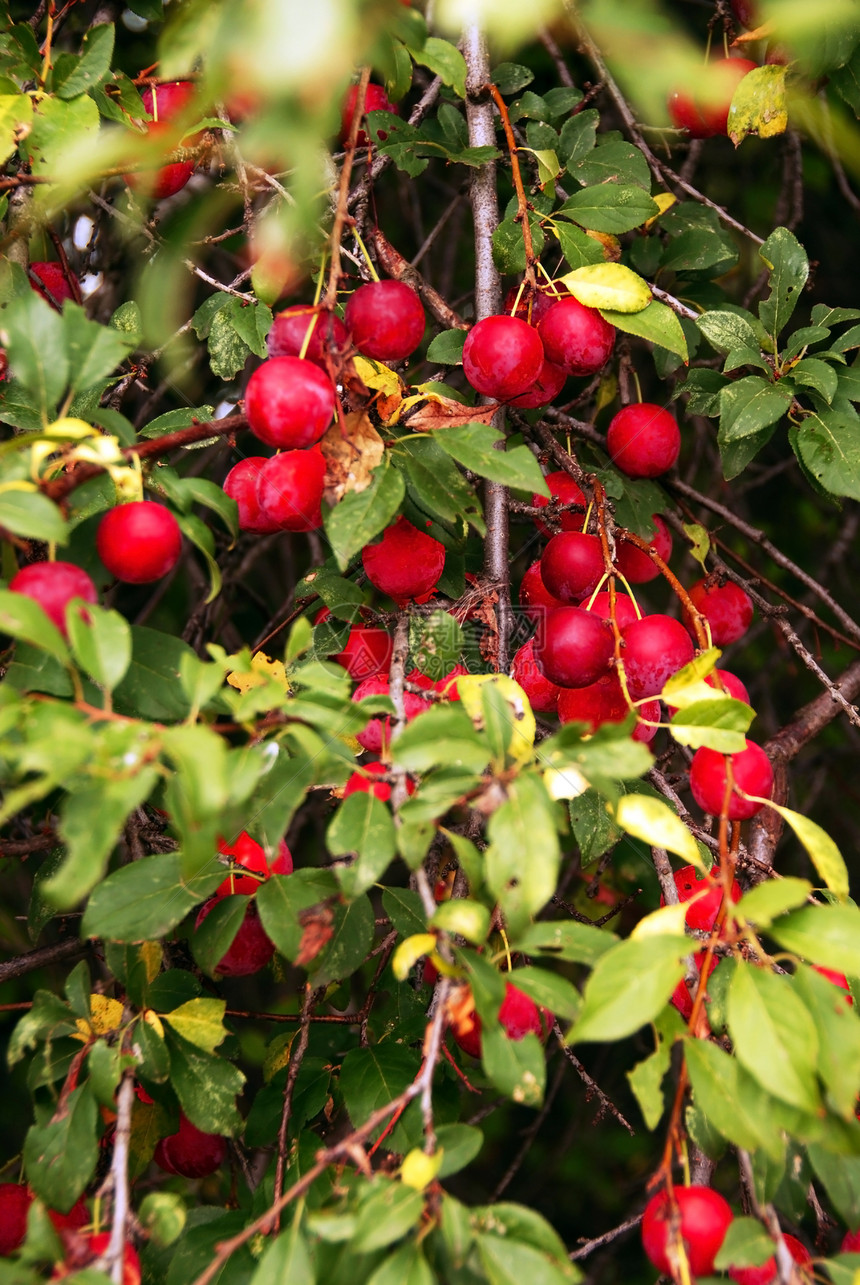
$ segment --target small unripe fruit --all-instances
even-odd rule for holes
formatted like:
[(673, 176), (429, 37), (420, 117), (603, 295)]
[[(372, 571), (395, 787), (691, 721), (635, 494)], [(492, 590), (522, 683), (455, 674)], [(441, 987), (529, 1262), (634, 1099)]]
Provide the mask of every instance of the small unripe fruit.
[(441, 543), (425, 533), (420, 531), (401, 515), (396, 522), (387, 528), (378, 542), (366, 545), (362, 551), (362, 563), (368, 578), (375, 587), (399, 603), (422, 598), (434, 589), (444, 569), (445, 549)]
[[(252, 900), (248, 900), (244, 915), (236, 935), (231, 944), (214, 969), (215, 975), (223, 977), (239, 977), (252, 975), (258, 972), (268, 964), (274, 954), (275, 948), (262, 927), (256, 905)], [(197, 915), (195, 926), (198, 928), (222, 898), (216, 896), (203, 903)]]
[(266, 340), (269, 357), (302, 357), (326, 371), (326, 355), (333, 351), (342, 351), (350, 339), (344, 324), (334, 312), (321, 306), (299, 304), (286, 308), (276, 315)]
[(688, 592), (693, 605), (708, 621), (714, 646), (722, 647), (737, 641), (746, 633), (753, 618), (754, 610), (752, 601), (743, 589), (731, 580), (727, 580), (722, 584), (705, 577), (693, 585)]
[[(582, 506), (582, 513), (572, 510), (559, 514), (558, 518), (562, 531), (582, 531), (584, 519), (584, 511), (587, 507), (587, 500), (577, 483), (567, 472), (560, 470), (546, 474), (545, 481), (553, 498), (564, 504), (576, 504)], [(546, 507), (552, 502), (543, 496), (535, 494), (532, 498), (532, 505), (536, 507)], [(541, 533), (549, 538), (554, 534), (540, 519), (536, 518), (535, 525)]]
[(271, 520), (263, 517), (260, 509), (258, 491), (261, 470), (268, 462), (268, 457), (251, 456), (239, 461), (229, 472), (223, 483), (223, 491), (236, 502), (238, 510), (238, 522), (240, 530), (258, 534), (274, 533), (282, 528)]
[(100, 523), (96, 535), (97, 552), (107, 570), (120, 581), (136, 584), (149, 583), (161, 578), (174, 568), (182, 552), (182, 535), (176, 517), (162, 505), (151, 501), (139, 501), (116, 506), (105, 514)]
[(605, 569), (601, 544), (598, 536), (572, 531), (563, 531), (550, 540), (541, 559), (541, 575), (545, 586), (554, 596), (566, 603), (576, 603), (593, 591), (603, 576)]
[(658, 695), (669, 678), (693, 659), (694, 651), (690, 636), (679, 621), (665, 615), (653, 614), (633, 622), (622, 630), (623, 648), (622, 655), (628, 687), (633, 700)]
[[(777, 1266), (775, 1256), (771, 1256), (764, 1264), (756, 1267), (729, 1268), (729, 1277), (739, 1285), (769, 1285), (777, 1279)], [(783, 1240), (794, 1262), (800, 1267), (802, 1277), (812, 1280), (812, 1257), (804, 1245), (795, 1237), (787, 1233), (783, 1233)]]
[(355, 345), (362, 354), (376, 360), (388, 362), (401, 362), (411, 355), (422, 341), (426, 323), (423, 307), (417, 293), (403, 282), (391, 279), (362, 284), (350, 298), (345, 308), (344, 321)]
[(312, 445), (321, 438), (332, 421), (336, 403), (335, 390), (328, 376), (311, 362), (297, 357), (277, 357), (264, 361), (250, 377), (245, 396), (245, 409), (250, 429), (259, 440), (278, 449), (302, 449)]
[[(711, 1188), (696, 1186), (686, 1187), (676, 1186), (673, 1192), (679, 1215), (679, 1234), (685, 1248), (692, 1277), (710, 1276), (714, 1269), (714, 1261), (734, 1216), (726, 1200)], [(668, 1252), (672, 1213), (668, 1195), (665, 1189), (650, 1199), (644, 1211), (641, 1227), (643, 1247), (648, 1258), (661, 1274), (672, 1276), (671, 1260)]]
[[(532, 999), (510, 982), (506, 982), (504, 997), (499, 1010), (498, 1019), (508, 1038), (513, 1041), (520, 1041), (530, 1032), (536, 1034), (540, 1040), (545, 1041), (552, 1027), (552, 1016), (545, 1010), (539, 1009)], [(481, 1019), (473, 1008), (471, 1014), (460, 1026), (454, 1029), (454, 1038), (459, 1047), (474, 1057), (481, 1058)]]
[[(616, 544), (616, 567), (629, 583), (636, 584), (647, 583), (660, 575), (659, 568), (649, 555), (640, 549), (632, 542), (621, 537)], [(671, 556), (673, 545), (671, 533), (663, 520), (657, 515), (653, 515), (656, 531), (648, 543), (663, 561), (667, 563)]]
[(202, 1178), (212, 1173), (224, 1163), (227, 1151), (226, 1139), (220, 1135), (203, 1133), (185, 1115), (181, 1113), (179, 1129), (176, 1133), (160, 1140), (156, 1146), (153, 1158), (156, 1164), (169, 1173), (177, 1174), (190, 1179)]
[(595, 682), (609, 670), (614, 654), (614, 643), (611, 627), (600, 618), (577, 607), (565, 606), (553, 612), (543, 621), (534, 641), (534, 655), (545, 676), (552, 682), (561, 687), (584, 687)]
[(730, 760), (733, 783), (726, 814), (730, 820), (745, 820), (757, 814), (763, 805), (741, 797), (738, 790), (748, 795), (769, 799), (773, 789), (773, 770), (767, 754), (757, 745), (746, 739), (746, 747), (743, 751), (727, 756), (705, 747), (698, 749), (693, 758), (690, 769), (690, 787), (697, 804), (706, 812), (718, 817), (723, 812), (727, 783), (726, 758)]
[(325, 482), (326, 463), (318, 447), (305, 450), (285, 451), (267, 460), (260, 468), (257, 493), (261, 519), (274, 524), (278, 530), (305, 532), (318, 529), (322, 524), (321, 504)]
[(675, 418), (660, 406), (644, 402), (628, 404), (615, 415), (608, 428), (606, 443), (611, 460), (620, 471), (632, 478), (654, 478), (674, 467), (680, 454), (681, 436)]
[(236, 865), (253, 874), (231, 873), (219, 886), (215, 894), (216, 898), (236, 894), (253, 895), (262, 883), (273, 874), (286, 875), (292, 873), (293, 861), (291, 853), (284, 840), (280, 841), (278, 851), (270, 863), (262, 846), (251, 838), (247, 831), (242, 831), (234, 843), (228, 844), (223, 839), (219, 841), (218, 850), (220, 854), (230, 857)]
[(570, 296), (554, 303), (540, 320), (537, 327), (547, 359), (571, 375), (584, 376), (595, 374), (603, 368), (611, 356), (615, 340), (615, 329), (594, 309), (586, 307)]
[(463, 351), (463, 368), (466, 379), (477, 392), (503, 402), (509, 402), (531, 390), (542, 371), (545, 359), (543, 346), (536, 330), (521, 319), (504, 315), (492, 315), (478, 322), (467, 334)]
[(61, 561), (30, 564), (17, 572), (9, 583), (9, 590), (23, 594), (31, 598), (39, 604), (63, 636), (68, 638), (65, 619), (68, 603), (75, 598), (80, 598), (89, 603), (95, 604), (98, 599), (96, 588), (90, 577), (80, 568), (73, 564)]
[(533, 710), (540, 713), (554, 713), (557, 707), (561, 690), (558, 686), (547, 679), (534, 657), (534, 639), (531, 639), (518, 650), (512, 659), (511, 676), (523, 689), (528, 697)]

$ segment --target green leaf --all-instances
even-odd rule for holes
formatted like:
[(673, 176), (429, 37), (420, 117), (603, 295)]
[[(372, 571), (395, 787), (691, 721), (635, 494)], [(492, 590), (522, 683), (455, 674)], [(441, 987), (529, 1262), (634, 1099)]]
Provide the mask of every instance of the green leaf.
[(715, 1261), (716, 1270), (724, 1271), (732, 1267), (762, 1266), (774, 1253), (774, 1242), (758, 1220), (750, 1217), (736, 1216), (730, 1224)]
[(213, 892), (223, 878), (223, 870), (219, 867), (213, 871), (186, 881), (180, 875), (180, 857), (178, 853), (168, 853), (139, 860), (114, 872), (95, 888), (86, 907), (81, 928), (82, 937), (102, 937), (113, 941), (135, 942), (158, 939), (175, 927), (187, 913)]
[(412, 772), (422, 772), (438, 765), (463, 768), (468, 771), (480, 772), (490, 759), (490, 751), (486, 742), (477, 731), (460, 703), (456, 702), (449, 705), (437, 704), (408, 723), (392, 747), (395, 764)]
[(769, 270), (770, 295), (759, 305), (759, 317), (768, 332), (775, 341), (793, 313), (809, 274), (809, 264), (805, 251), (796, 238), (788, 229), (780, 227), (774, 230), (760, 248), (759, 255)]
[(451, 86), (460, 98), (465, 98), (465, 83), (467, 70), (465, 60), (456, 46), (447, 41), (434, 36), (429, 36), (420, 49), (407, 45), (410, 53), (415, 62), (426, 67), (441, 78), (444, 84)]
[(0, 631), (38, 647), (66, 667), (70, 664), (70, 655), (60, 632), (35, 600), (19, 592), (0, 589)]
[(541, 921), (529, 925), (511, 940), (518, 951), (528, 955), (543, 954), (560, 959), (592, 966), (618, 943), (618, 939), (611, 931), (576, 922), (558, 921)]
[(500, 440), (498, 430), (484, 424), (468, 424), (460, 427), (439, 429), (434, 434), (434, 442), (459, 463), (479, 475), (519, 490), (549, 496), (549, 492), (545, 479), (535, 458), (526, 446), (518, 446), (508, 450), (495, 449), (495, 443)]
[(181, 1235), (186, 1225), (187, 1215), (185, 1205), (181, 1197), (177, 1193), (163, 1191), (147, 1193), (142, 1201), (138, 1213), (139, 1220), (155, 1245), (162, 1247), (175, 1243)]
[(572, 270), (591, 264), (600, 264), (604, 262), (603, 247), (597, 239), (590, 236), (577, 226), (560, 221), (552, 221), (550, 225), (552, 232), (557, 238), (563, 255)]
[(824, 490), (834, 495), (860, 500), (860, 417), (833, 410), (805, 416), (799, 425), (792, 425), (789, 432), (789, 440), (802, 465)]
[(243, 1128), (243, 1120), (236, 1108), (235, 1098), (242, 1090), (246, 1078), (237, 1068), (223, 1058), (206, 1052), (187, 1040), (175, 1030), (165, 1027), (165, 1038), (170, 1053), (171, 1083), (183, 1110), (194, 1125), (205, 1132), (233, 1136)]
[[(63, 200), (62, 184), (67, 187), (79, 184), (82, 155), (91, 165), (100, 125), (99, 111), (92, 99), (82, 94), (67, 102), (55, 96), (42, 98), (34, 110), (33, 126), (26, 145), (32, 160), (32, 173), (49, 176), (57, 182), (37, 187), (34, 199), (37, 207), (52, 209)], [(51, 353), (52, 358), (57, 358), (59, 353)]]
[(720, 423), (720, 443), (729, 442), (752, 435), (781, 419), (793, 399), (791, 391), (779, 385), (773, 385), (759, 376), (747, 376), (724, 387), (720, 397), (721, 418)]
[(815, 1113), (821, 1106), (815, 1078), (818, 1050), (818, 1036), (812, 1016), (797, 995), (788, 979), (739, 961), (733, 977), (728, 997), (728, 1025), (738, 1062), (771, 1094), (803, 1110)]
[(350, 1243), (351, 1252), (361, 1254), (382, 1248), (403, 1237), (420, 1220), (424, 1207), (424, 1194), (391, 1179), (382, 1178), (369, 1191), (359, 1210), (355, 1230)]
[(91, 27), (85, 34), (82, 42), (81, 55), (71, 73), (60, 80), (55, 72), (53, 83), (53, 89), (60, 99), (68, 100), (86, 92), (100, 82), (109, 69), (113, 55), (115, 32), (113, 24), (109, 23)]
[(792, 981), (793, 988), (813, 1018), (818, 1037), (818, 1073), (838, 1111), (848, 1120), (853, 1120), (857, 1096), (860, 1089), (860, 1021), (848, 994), (814, 969), (801, 964), (797, 966)]
[(294, 1222), (292, 1226), (268, 1245), (251, 1279), (250, 1285), (315, 1285), (317, 1278), (306, 1240), (298, 1223)]
[(755, 717), (755, 712), (745, 703), (734, 699), (720, 700), (707, 699), (691, 703), (674, 715), (670, 722), (670, 732), (677, 742), (695, 749), (704, 746), (721, 753), (730, 754), (743, 751), (746, 747), (745, 734)]
[(666, 1009), (667, 1018), (656, 1026), (657, 1046), (654, 1052), (625, 1074), (637, 1101), (647, 1128), (652, 1131), (657, 1127), (665, 1110), (665, 1099), (663, 1089), (663, 1082), (670, 1066), (674, 1038), (685, 1029), (679, 1014), (673, 1009)]
[(142, 626), (131, 626), (132, 645), (132, 660), (127, 672), (114, 691), (114, 707), (117, 712), (156, 721), (176, 721), (187, 717), (190, 706), (180, 683), (180, 668), (183, 656), (194, 656), (193, 650), (180, 638)]
[(443, 1152), (443, 1159), (438, 1178), (443, 1179), (465, 1168), (480, 1151), (485, 1138), (479, 1129), (468, 1125), (455, 1123), (439, 1126), (436, 1131), (438, 1148)]
[(270, 766), (263, 776), (248, 805), (248, 814), (254, 817), (254, 832), (260, 842), (272, 852), (276, 849), (295, 813), (304, 800), (310, 786), (315, 781), (315, 763), (304, 755), (291, 756), (282, 744), (269, 761)]
[(491, 71), (491, 80), (503, 96), (509, 96), (516, 93), (525, 88), (534, 80), (534, 72), (526, 66), (509, 62), (502, 62)]
[(345, 570), (353, 556), (357, 553), (391, 522), (399, 511), (405, 492), (404, 481), (399, 471), (392, 468), (387, 456), (375, 470), (370, 484), (364, 491), (347, 493), (336, 506), (327, 512), (324, 519), (325, 530), (332, 547), (339, 569)]
[(481, 945), (486, 939), (490, 928), (490, 912), (482, 904), (467, 898), (456, 897), (440, 903), (429, 922), (429, 926), (457, 935), (472, 943)]
[(460, 329), (454, 329), (441, 332), (434, 337), (427, 349), (426, 360), (441, 365), (457, 365), (462, 363), (462, 353), (467, 331)]
[(85, 1083), (70, 1093), (61, 1112), (31, 1125), (24, 1142), (23, 1153), (24, 1165), (29, 1183), (49, 1208), (66, 1213), (83, 1192), (94, 1174), (99, 1152), (97, 1130), (97, 1104), (89, 1084)]
[(793, 877), (786, 877), (778, 880), (766, 880), (745, 894), (735, 908), (735, 913), (762, 928), (768, 927), (777, 917), (794, 908), (805, 903), (813, 890), (810, 881)]
[(562, 127), (560, 134), (559, 158), (568, 169), (590, 153), (596, 143), (596, 132), (600, 118), (597, 110), (590, 108), (569, 118)]
[(42, 424), (46, 426), (55, 416), (55, 409), (65, 389), (69, 374), (69, 365), (64, 343), (64, 330), (62, 318), (34, 289), (28, 295), (15, 298), (7, 307), (4, 314), (4, 329), (8, 335), (7, 352), (10, 369), (18, 382), (28, 393)]
[(581, 304), (588, 307), (609, 310), (626, 314), (637, 314), (645, 310), (653, 298), (646, 282), (630, 269), (619, 263), (606, 262), (580, 267), (562, 277), (561, 281)]
[(749, 321), (746, 317), (734, 311), (714, 309), (706, 312), (696, 320), (696, 324), (714, 348), (719, 352), (726, 354), (737, 348), (746, 347), (758, 349), (759, 344), (757, 335)]
[(860, 976), (860, 909), (854, 904), (822, 906), (807, 906), (776, 920), (769, 932), (782, 947), (813, 963), (821, 964), (854, 977)]
[[(522, 774), (508, 785), (506, 799), (491, 816), (487, 830), (489, 845), (485, 854), (485, 876), (488, 888), (501, 903), (513, 931), (527, 918), (536, 914), (549, 900), (555, 891), (561, 857), (554, 807), (541, 781), (533, 776)], [(524, 863), (523, 853), (530, 855)]]
[(32, 117), (33, 100), (26, 94), (7, 94), (0, 95), (0, 163), (5, 163), (14, 153), (17, 145), (16, 132), (29, 127)]
[(483, 1022), (481, 1036), (481, 1058), (484, 1071), (497, 1089), (516, 1103), (539, 1108), (543, 1099), (546, 1079), (546, 1060), (543, 1046), (531, 1030), (520, 1040), (512, 1040), (497, 1021)]
[(624, 1038), (655, 1018), (665, 1005), (685, 971), (683, 960), (690, 950), (689, 938), (674, 936), (650, 936), (646, 938), (622, 941), (599, 959), (585, 987), (581, 1014), (567, 1037), (569, 1043), (604, 1042)]
[[(578, 1016), (581, 1006), (580, 994), (568, 979), (544, 968), (529, 966), (516, 969), (516, 986), (526, 994), (540, 1007), (548, 1010), (563, 1020), (572, 1021)], [(444, 904), (455, 905), (455, 900)]]
[(0, 526), (16, 534), (27, 538), (65, 545), (69, 537), (69, 527), (57, 505), (40, 492), (29, 488), (29, 484), (23, 482), (20, 489), (9, 488), (0, 491)]
[(834, 1155), (822, 1145), (810, 1144), (807, 1148), (807, 1154), (816, 1176), (822, 1184), (837, 1213), (849, 1227), (856, 1227), (860, 1222), (860, 1157), (854, 1156)]
[[(146, 438), (153, 438), (163, 436), (183, 428), (189, 427), (196, 422), (207, 422), (214, 417), (214, 407), (209, 404), (196, 407), (188, 407), (167, 412), (157, 417), (139, 431), (140, 436)], [(189, 479), (181, 479), (185, 482)]]
[(132, 648), (130, 628), (124, 617), (116, 611), (89, 604), (85, 613), (70, 613), (68, 619), (69, 641), (76, 661), (101, 688), (112, 693), (125, 675), (131, 662)]
[(250, 900), (243, 895), (239, 894), (221, 898), (215, 903), (201, 924), (196, 924), (191, 942), (194, 957), (202, 970), (210, 976), (214, 976), (218, 965), (232, 945), (244, 919)]
[(445, 677), (459, 660), (465, 645), (465, 637), (461, 626), (454, 616), (445, 611), (437, 610), (426, 616), (412, 616), (409, 622), (409, 652), (415, 666), (423, 674), (436, 681)]
[(207, 341), (212, 373), (222, 379), (230, 380), (244, 367), (251, 350), (243, 335), (237, 327), (235, 313), (229, 305), (240, 301), (231, 301), (219, 309), (212, 318)]
[(677, 316), (669, 307), (654, 298), (646, 307), (634, 314), (620, 313), (604, 309), (599, 310), (604, 319), (621, 331), (635, 335), (657, 345), (678, 356), (686, 363), (690, 360), (686, 337)]
[(310, 981), (314, 988), (347, 978), (363, 964), (372, 946), (375, 926), (375, 919), (372, 904), (367, 896), (362, 895), (345, 905), (341, 905), (336, 908), (333, 926), (333, 935), (320, 955), (313, 960)]
[(804, 357), (791, 368), (791, 377), (795, 384), (799, 384), (813, 389), (829, 404), (836, 394), (841, 382), (840, 377), (835, 369), (824, 361), (814, 357)]
[(684, 1041), (687, 1066), (694, 1094), (694, 1101), (714, 1128), (731, 1143), (752, 1151), (762, 1150), (772, 1157), (779, 1158), (784, 1150), (780, 1132), (769, 1132), (769, 1115), (761, 1109), (766, 1093), (737, 1061), (717, 1045), (709, 1041), (690, 1038)]
[(353, 1048), (345, 1057), (340, 1070), (339, 1085), (353, 1128), (358, 1128), (380, 1107), (391, 1101), (406, 1089), (413, 1080), (419, 1068), (420, 1059), (414, 1050), (390, 1040), (364, 1048)]
[(347, 897), (354, 897), (372, 887), (380, 878), (394, 857), (396, 850), (395, 832), (391, 812), (373, 793), (358, 792), (344, 799), (329, 825), (326, 836), (326, 842), (330, 853), (335, 857), (354, 856), (353, 864), (336, 868), (336, 874)]
[[(526, 256), (522, 225), (513, 218), (507, 218), (498, 224), (492, 235), (492, 249), (494, 262), (500, 272), (507, 275), (524, 271), (526, 264)], [(533, 248), (538, 255), (543, 248), (545, 238), (539, 217), (530, 212), (529, 221), (532, 234)]]
[(625, 141), (612, 141), (598, 146), (583, 159), (568, 168), (573, 177), (584, 187), (597, 184), (613, 182), (617, 183), (636, 184), (650, 193), (651, 175), (646, 158), (638, 147)]
[(264, 882), (256, 894), (256, 903), (264, 929), (282, 955), (293, 962), (299, 951), (303, 933), (302, 912), (319, 905), (338, 893), (337, 881), (330, 872), (313, 869), (301, 869), (288, 876), (274, 876)]
[(632, 230), (659, 213), (657, 205), (640, 186), (609, 183), (584, 189), (567, 199), (558, 212), (586, 229), (617, 234)]

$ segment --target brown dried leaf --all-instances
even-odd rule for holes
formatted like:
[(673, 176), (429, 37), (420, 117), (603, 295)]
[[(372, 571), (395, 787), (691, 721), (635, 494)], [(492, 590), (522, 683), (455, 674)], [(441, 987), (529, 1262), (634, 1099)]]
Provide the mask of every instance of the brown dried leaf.
[(447, 1023), (457, 1035), (467, 1035), (471, 1033), (475, 1023), (475, 1007), (471, 988), (467, 983), (451, 987), (446, 1002), (446, 1017)]
[(384, 453), (383, 440), (365, 412), (353, 412), (344, 416), (343, 425), (335, 421), (320, 441), (320, 447), (327, 464), (325, 495), (326, 501), (333, 506), (349, 491), (360, 492), (370, 484), (372, 471), (381, 461)]
[(403, 422), (414, 431), (428, 431), (448, 427), (455, 427), (472, 423), (489, 423), (499, 408), (499, 404), (493, 404), (470, 407), (452, 399), (434, 395), (421, 406), (404, 417)]
[(298, 920), (303, 930), (299, 951), (294, 962), (298, 966), (305, 967), (318, 956), (334, 934), (333, 922), (335, 913), (329, 906), (318, 905), (299, 912)]

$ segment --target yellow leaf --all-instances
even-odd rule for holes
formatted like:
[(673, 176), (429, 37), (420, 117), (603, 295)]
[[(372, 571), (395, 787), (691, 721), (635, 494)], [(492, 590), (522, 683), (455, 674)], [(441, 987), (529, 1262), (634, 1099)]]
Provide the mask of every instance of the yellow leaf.
[(690, 902), (685, 902), (661, 907), (647, 915), (636, 925), (630, 934), (631, 938), (641, 939), (647, 937), (664, 935), (677, 937), (684, 935), (686, 915)]
[(86, 1040), (94, 1036), (101, 1036), (118, 1029), (122, 1021), (124, 1007), (122, 1003), (115, 999), (94, 993), (90, 997), (90, 1020), (78, 1019), (76, 1023), (80, 1038)]
[(719, 649), (713, 647), (690, 662), (675, 674), (666, 682), (660, 695), (662, 700), (674, 707), (681, 709), (693, 704), (697, 701), (719, 699), (728, 695), (706, 684), (703, 680), (715, 671), (716, 664), (722, 653)]
[(420, 958), (435, 950), (436, 944), (436, 936), (432, 933), (421, 933), (411, 935), (399, 944), (392, 958), (392, 970), (397, 980), (403, 981)]
[(399, 397), (404, 386), (403, 382), (396, 373), (388, 367), (362, 356), (355, 356), (354, 363), (356, 370), (364, 384), (369, 388), (380, 392), (389, 397), (394, 396)]
[(252, 689), (265, 685), (267, 680), (272, 680), (286, 695), (290, 690), (283, 662), (274, 659), (258, 651), (252, 658), (250, 664), (250, 672), (235, 671), (227, 676), (227, 683), (243, 694)]
[(763, 139), (785, 133), (788, 123), (785, 81), (787, 68), (783, 65), (772, 64), (756, 68), (743, 77), (734, 93), (729, 110), (727, 133), (736, 147), (747, 135), (756, 134)]
[(849, 882), (847, 869), (840, 851), (833, 839), (816, 823), (801, 814), (771, 802), (767, 803), (787, 822), (807, 851), (817, 872), (827, 886), (835, 895), (844, 900), (849, 895)]
[(649, 305), (652, 298), (649, 286), (640, 276), (621, 263), (600, 263), (581, 266), (563, 277), (561, 281), (584, 306), (624, 313), (638, 313)]
[(160, 1017), (153, 1009), (146, 1009), (143, 1015), (145, 1022), (158, 1034), (160, 1038), (164, 1039), (164, 1027)]
[(677, 198), (673, 195), (669, 193), (659, 193), (652, 196), (652, 199), (659, 209), (659, 214), (652, 217), (645, 221), (643, 226), (647, 229), (654, 225), (661, 216), (677, 202)]
[(163, 1020), (191, 1043), (210, 1053), (222, 1042), (227, 1033), (223, 1025), (223, 1018), (226, 1006), (226, 1001), (213, 998), (199, 998), (187, 1002), (171, 1012), (162, 1015)]
[(676, 814), (663, 801), (638, 794), (627, 794), (619, 800), (615, 810), (615, 821), (624, 831), (652, 846), (659, 847), (675, 854), (704, 871), (705, 867), (693, 836)]
[(419, 1148), (413, 1148), (406, 1156), (403, 1161), (400, 1175), (403, 1183), (419, 1191), (424, 1190), (437, 1176), (441, 1168), (444, 1152), (440, 1147), (432, 1156), (427, 1154)]
[(500, 693), (506, 700), (511, 712), (510, 735), (506, 749), (508, 754), (517, 762), (526, 762), (532, 757), (536, 730), (536, 721), (528, 697), (522, 687), (507, 675), (494, 673), (479, 675), (465, 675), (457, 678), (457, 689), (464, 708), (475, 725), (480, 729), (483, 719), (482, 687), (489, 682), (497, 686)]

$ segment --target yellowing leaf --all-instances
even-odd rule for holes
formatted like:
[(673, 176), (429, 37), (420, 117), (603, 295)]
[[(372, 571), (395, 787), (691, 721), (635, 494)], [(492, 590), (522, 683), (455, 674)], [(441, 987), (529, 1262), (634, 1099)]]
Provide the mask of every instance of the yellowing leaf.
[(572, 765), (564, 768), (551, 768), (545, 771), (543, 775), (544, 784), (551, 798), (556, 799), (574, 799), (585, 793), (590, 787), (590, 783), (577, 768)]
[(661, 699), (666, 703), (677, 708), (683, 708), (700, 700), (717, 699), (724, 694), (705, 684), (703, 680), (713, 672), (722, 653), (719, 649), (712, 647), (689, 663), (667, 680), (661, 693)]
[(243, 694), (252, 689), (266, 685), (266, 680), (272, 680), (286, 695), (290, 690), (283, 662), (271, 658), (261, 652), (257, 652), (251, 659), (250, 672), (234, 671), (227, 676), (227, 683)]
[(816, 823), (804, 816), (780, 805), (768, 803), (787, 822), (807, 851), (819, 875), (831, 891), (843, 900), (849, 894), (849, 882), (847, 869), (839, 848), (829, 835)]
[(399, 981), (403, 981), (420, 958), (435, 950), (436, 944), (436, 936), (432, 933), (421, 933), (411, 935), (399, 944), (392, 958), (392, 970)]
[(358, 355), (354, 358), (354, 364), (357, 372), (366, 386), (374, 391), (381, 392), (388, 397), (395, 396), (399, 398), (404, 386), (402, 381), (396, 373), (388, 367), (362, 356)]
[(647, 915), (639, 921), (630, 934), (631, 938), (641, 939), (646, 937), (659, 936), (672, 936), (676, 937), (684, 933), (687, 912), (689, 903), (677, 903), (661, 907)]
[(517, 762), (525, 762), (532, 757), (536, 727), (536, 721), (528, 697), (522, 687), (506, 674), (465, 675), (457, 678), (457, 689), (464, 708), (475, 725), (480, 729), (483, 722), (482, 688), (487, 684), (494, 684), (505, 699), (511, 711), (510, 734), (506, 748), (509, 755)]
[(79, 440), (89, 437), (96, 437), (100, 435), (97, 429), (79, 418), (69, 417), (63, 417), (50, 424), (43, 432), (46, 437), (60, 439)]
[(615, 821), (627, 833), (653, 846), (663, 848), (675, 854), (704, 871), (705, 867), (692, 834), (665, 802), (638, 794), (628, 794), (619, 799), (615, 811)]
[(164, 1027), (160, 1017), (153, 1009), (146, 1009), (143, 1015), (144, 1019), (162, 1039), (164, 1038)]
[(227, 1035), (223, 1023), (226, 1001), (213, 998), (199, 998), (187, 1002), (171, 1012), (162, 1015), (163, 1021), (167, 1023), (188, 1041), (211, 1054)]
[(689, 551), (691, 556), (705, 568), (705, 561), (710, 548), (710, 540), (707, 530), (699, 524), (695, 523), (684, 524), (683, 529), (690, 543)]
[(432, 1156), (427, 1154), (416, 1146), (407, 1154), (402, 1163), (400, 1176), (403, 1183), (408, 1186), (420, 1191), (424, 1190), (438, 1175), (442, 1164), (444, 1153), (440, 1147)]
[(728, 116), (728, 133), (736, 147), (748, 134), (756, 134), (763, 139), (784, 133), (788, 124), (785, 81), (787, 68), (783, 65), (772, 64), (756, 68), (743, 77), (732, 99)]
[(670, 193), (659, 193), (652, 196), (654, 203), (658, 206), (660, 213), (648, 219), (643, 225), (646, 229), (651, 227), (661, 216), (677, 202), (677, 197)]
[(124, 1007), (122, 1003), (115, 999), (94, 993), (90, 997), (90, 1020), (79, 1019), (75, 1022), (81, 1039), (86, 1040), (94, 1036), (101, 1036), (118, 1029), (122, 1021)]
[(584, 306), (624, 313), (638, 313), (650, 304), (652, 297), (649, 287), (645, 281), (629, 268), (619, 263), (601, 263), (584, 265), (565, 275), (560, 280)]

